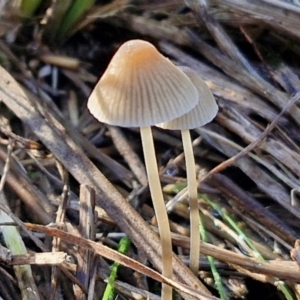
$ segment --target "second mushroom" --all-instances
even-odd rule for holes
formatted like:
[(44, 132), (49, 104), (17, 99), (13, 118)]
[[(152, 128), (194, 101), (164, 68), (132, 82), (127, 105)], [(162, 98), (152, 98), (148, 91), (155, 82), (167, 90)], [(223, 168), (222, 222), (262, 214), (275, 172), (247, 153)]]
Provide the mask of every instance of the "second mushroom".
[(193, 151), (190, 133), (189, 130), (202, 126), (211, 121), (216, 115), (218, 111), (218, 107), (214, 98), (210, 90), (202, 79), (192, 70), (186, 67), (179, 67), (179, 69), (185, 73), (190, 79), (196, 88), (198, 93), (198, 104), (191, 110), (187, 113), (173, 120), (155, 125), (164, 129), (175, 130), (181, 130), (182, 140), (186, 163), (187, 177), (190, 212), (190, 229), (191, 233), (190, 246), (190, 269), (197, 275), (199, 268), (200, 244), (200, 235), (199, 228), (200, 222), (197, 191), (197, 181)]

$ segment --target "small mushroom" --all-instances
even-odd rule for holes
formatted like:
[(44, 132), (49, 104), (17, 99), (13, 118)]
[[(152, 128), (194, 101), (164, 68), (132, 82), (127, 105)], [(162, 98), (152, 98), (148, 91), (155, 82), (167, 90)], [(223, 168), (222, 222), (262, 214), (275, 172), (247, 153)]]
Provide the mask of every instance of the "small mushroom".
[(189, 130), (202, 126), (211, 121), (216, 115), (218, 111), (218, 107), (214, 98), (211, 92), (203, 80), (193, 71), (189, 68), (185, 67), (180, 67), (178, 68), (187, 75), (193, 83), (197, 90), (198, 94), (198, 104), (191, 110), (182, 116), (170, 121), (155, 125), (164, 129), (177, 130), (181, 130), (184, 151), (186, 162), (187, 178), (189, 199), (190, 211), (191, 234), (190, 245), (190, 269), (197, 275), (199, 268), (200, 242), (199, 222), (200, 223), (197, 195), (197, 182), (194, 157), (191, 139)]
[(184, 114), (193, 108), (197, 103), (197, 91), (189, 78), (168, 59), (159, 53), (155, 47), (148, 42), (141, 40), (130, 40), (122, 45), (115, 54), (106, 70), (95, 87), (88, 100), (88, 107), (90, 111), (99, 121), (112, 125), (124, 127), (134, 127), (151, 126), (155, 124), (171, 120)]
[[(198, 103), (198, 93), (190, 79), (169, 60), (159, 53), (153, 45), (143, 40), (131, 40), (123, 44), (113, 57), (109, 65), (88, 99), (88, 108), (93, 116), (100, 121), (112, 125), (124, 127), (140, 127), (142, 143), (150, 191), (157, 220), (162, 249), (162, 275), (172, 279), (172, 246), (170, 228), (160, 183), (152, 133), (150, 126), (176, 118), (192, 109)], [(162, 292), (162, 299), (172, 299), (172, 289), (163, 283)]]

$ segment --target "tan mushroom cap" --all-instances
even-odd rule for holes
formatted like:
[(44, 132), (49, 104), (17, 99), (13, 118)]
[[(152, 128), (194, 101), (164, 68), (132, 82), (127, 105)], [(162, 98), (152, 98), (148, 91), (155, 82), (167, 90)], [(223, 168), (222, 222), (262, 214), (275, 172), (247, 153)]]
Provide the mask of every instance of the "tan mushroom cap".
[(187, 113), (181, 116), (170, 121), (161, 123), (155, 126), (165, 129), (176, 130), (185, 130), (192, 129), (203, 126), (211, 121), (216, 115), (218, 111), (218, 106), (215, 99), (210, 90), (204, 81), (194, 71), (187, 67), (179, 67), (190, 79), (196, 88), (198, 93), (198, 104), (191, 110)]
[(101, 122), (122, 127), (134, 127), (149, 126), (176, 118), (192, 109), (198, 103), (198, 96), (197, 91), (190, 79), (168, 59), (159, 53), (157, 49), (150, 43), (142, 40), (131, 40), (123, 44), (114, 55), (109, 65), (101, 78), (96, 85), (88, 100), (88, 108), (92, 115)]

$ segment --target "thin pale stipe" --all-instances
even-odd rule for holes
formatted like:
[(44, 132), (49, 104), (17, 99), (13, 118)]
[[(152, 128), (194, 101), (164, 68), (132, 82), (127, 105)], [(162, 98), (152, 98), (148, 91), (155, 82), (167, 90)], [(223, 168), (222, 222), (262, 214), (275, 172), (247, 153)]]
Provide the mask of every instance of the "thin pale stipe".
[[(151, 128), (148, 126), (140, 128), (143, 150), (145, 159), (145, 163), (147, 172), (150, 191), (156, 216), (161, 243), (162, 249), (162, 275), (168, 278), (172, 279), (172, 248), (171, 235), (168, 216), (165, 205), (161, 186), (159, 176), (157, 165), (153, 140)], [(164, 283), (162, 286), (162, 294), (161, 298), (165, 300), (172, 300), (172, 288)]]
[(198, 204), (197, 189), (197, 180), (196, 176), (195, 163), (191, 138), (189, 130), (182, 130), (181, 133), (182, 135), (183, 147), (185, 155), (187, 176), (188, 192), (189, 199), (190, 213), (190, 262), (189, 266), (193, 273), (197, 275), (199, 268), (200, 246), (200, 233), (199, 229), (200, 221)]

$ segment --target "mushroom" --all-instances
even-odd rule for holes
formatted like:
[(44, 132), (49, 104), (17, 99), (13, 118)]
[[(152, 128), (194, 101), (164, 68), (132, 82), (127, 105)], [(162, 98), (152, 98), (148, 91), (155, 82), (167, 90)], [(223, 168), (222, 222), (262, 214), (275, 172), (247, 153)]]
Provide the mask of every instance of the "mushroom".
[[(157, 220), (162, 249), (162, 275), (172, 279), (172, 243), (168, 217), (160, 183), (151, 128), (150, 126), (176, 118), (192, 109), (198, 103), (198, 93), (190, 79), (169, 60), (159, 53), (153, 45), (143, 40), (131, 40), (123, 44), (115, 54), (103, 75), (94, 88), (88, 100), (88, 108), (92, 115), (101, 122), (122, 127), (140, 127), (141, 138), (150, 191)], [(166, 285), (162, 285), (162, 299), (172, 299), (172, 289)]]
[(190, 133), (189, 129), (200, 127), (211, 121), (216, 115), (218, 111), (218, 107), (214, 98), (211, 92), (203, 80), (193, 71), (189, 68), (185, 67), (179, 67), (179, 69), (185, 73), (190, 79), (196, 88), (198, 93), (198, 104), (191, 110), (187, 113), (173, 120), (161, 123), (156, 125), (157, 126), (164, 129), (177, 130), (181, 130), (182, 140), (186, 163), (188, 189), (190, 212), (190, 226), (191, 230), (190, 237), (191, 235), (190, 244), (190, 269), (197, 275), (199, 268), (200, 242), (200, 238), (199, 225), (200, 221), (197, 197), (197, 182), (194, 157)]

